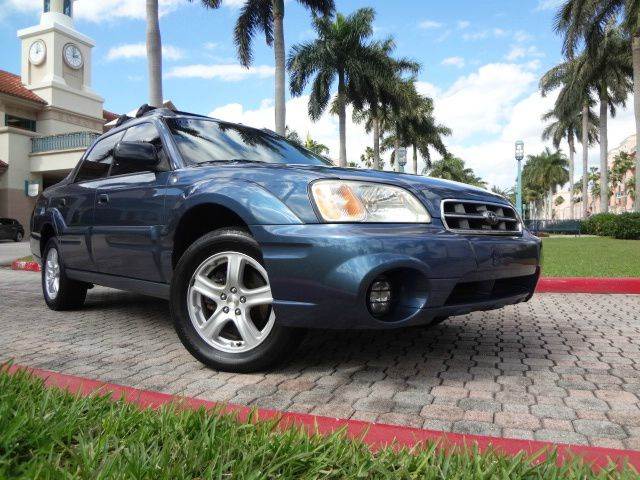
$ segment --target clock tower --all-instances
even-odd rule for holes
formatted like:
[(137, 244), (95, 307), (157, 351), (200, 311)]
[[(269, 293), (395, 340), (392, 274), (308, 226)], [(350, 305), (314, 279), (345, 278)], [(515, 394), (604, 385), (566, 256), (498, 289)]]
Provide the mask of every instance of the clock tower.
[(47, 102), (47, 107), (40, 113), (38, 121), (38, 132), (45, 135), (67, 131), (88, 130), (102, 131), (103, 117), (103, 99), (91, 89), (91, 55), (94, 44), (93, 40), (75, 29), (73, 17), (75, 0), (41, 0), (43, 9), (39, 25), (18, 31), (18, 37), (22, 42), (22, 60), (21, 75), (22, 83), (30, 90)]

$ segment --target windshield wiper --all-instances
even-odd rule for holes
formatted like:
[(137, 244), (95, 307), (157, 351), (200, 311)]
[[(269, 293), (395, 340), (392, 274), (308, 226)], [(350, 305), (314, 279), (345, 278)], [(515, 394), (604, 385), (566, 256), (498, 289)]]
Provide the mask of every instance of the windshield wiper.
[(228, 159), (206, 160), (204, 161), (194, 162), (198, 165), (210, 164), (225, 163), (265, 163), (258, 160), (254, 160), (242, 158), (234, 158), (232, 159)]

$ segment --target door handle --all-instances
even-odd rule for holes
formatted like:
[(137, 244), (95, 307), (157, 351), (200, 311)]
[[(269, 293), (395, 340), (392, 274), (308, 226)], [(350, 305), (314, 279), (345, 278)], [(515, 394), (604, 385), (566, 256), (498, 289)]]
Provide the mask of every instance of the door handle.
[(108, 194), (99, 194), (98, 197), (98, 204), (103, 205), (108, 204), (109, 202), (109, 198)]

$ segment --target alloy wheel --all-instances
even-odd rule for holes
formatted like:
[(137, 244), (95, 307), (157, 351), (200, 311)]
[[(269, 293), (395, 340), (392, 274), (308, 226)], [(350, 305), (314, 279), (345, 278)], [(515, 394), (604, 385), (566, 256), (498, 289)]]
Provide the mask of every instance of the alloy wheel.
[(237, 252), (222, 252), (209, 257), (200, 264), (192, 276), (187, 293), (187, 303), (190, 319), (198, 334), (206, 343), (219, 350), (229, 353), (243, 353), (254, 349), (267, 338), (274, 325), (275, 315), (272, 306), (273, 300), (266, 270), (258, 261), (247, 255)]
[(60, 268), (58, 252), (55, 248), (52, 248), (48, 251), (45, 263), (45, 286), (47, 295), (51, 300), (55, 300), (58, 294), (60, 282)]

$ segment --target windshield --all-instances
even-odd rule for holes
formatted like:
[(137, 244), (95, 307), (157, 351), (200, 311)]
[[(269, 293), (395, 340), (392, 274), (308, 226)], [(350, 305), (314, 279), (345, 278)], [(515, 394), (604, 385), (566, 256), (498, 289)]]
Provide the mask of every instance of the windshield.
[(240, 125), (205, 119), (181, 118), (167, 118), (166, 122), (183, 157), (189, 161), (196, 163), (235, 161), (249, 161), (284, 164), (333, 165), (330, 161), (276, 135), (271, 133)]

